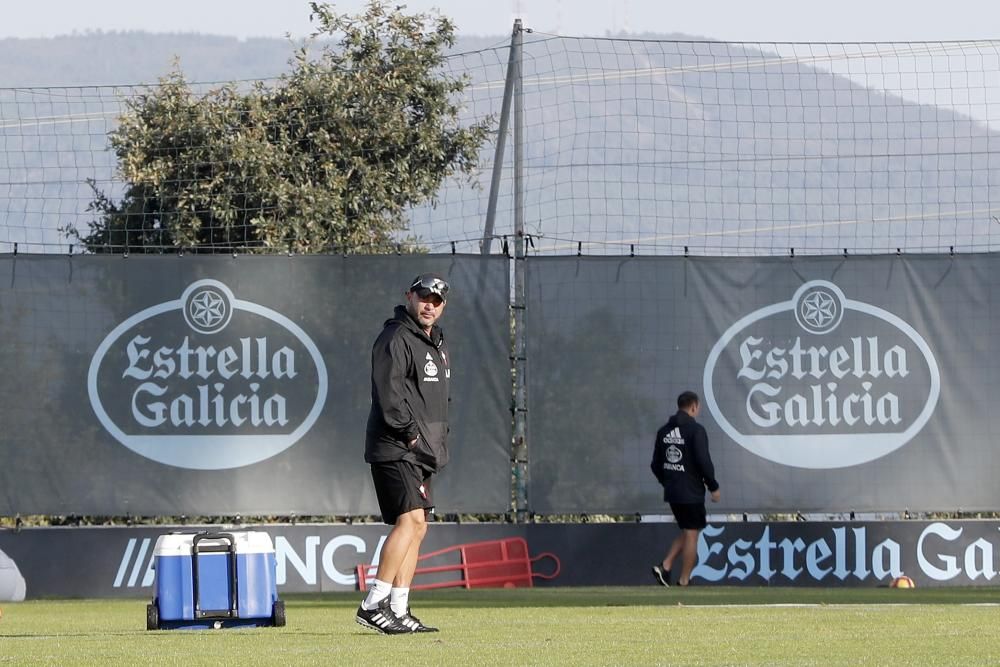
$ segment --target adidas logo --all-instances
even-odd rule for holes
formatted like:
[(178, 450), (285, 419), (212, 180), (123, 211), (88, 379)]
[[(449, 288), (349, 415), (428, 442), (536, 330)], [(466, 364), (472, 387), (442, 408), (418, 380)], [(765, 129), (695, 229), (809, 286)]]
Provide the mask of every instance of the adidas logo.
[(679, 428), (675, 427), (674, 429), (664, 436), (662, 441), (666, 444), (670, 444), (681, 445), (685, 444), (683, 439), (680, 434)]
[(383, 629), (393, 624), (394, 620), (380, 613), (377, 613), (371, 617), (371, 622), (373, 623), (381, 629)]

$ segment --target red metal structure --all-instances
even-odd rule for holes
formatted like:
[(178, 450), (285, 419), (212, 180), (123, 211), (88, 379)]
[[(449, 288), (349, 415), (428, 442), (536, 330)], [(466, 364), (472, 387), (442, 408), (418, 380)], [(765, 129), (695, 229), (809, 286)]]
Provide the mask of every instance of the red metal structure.
[[(530, 558), (525, 538), (516, 537), (455, 545), (422, 555), (419, 559), (411, 589), (420, 590), (450, 587), (479, 588), (498, 588), (533, 587), (534, 577), (550, 580), (558, 576), (562, 565), (557, 556), (548, 552)], [(366, 591), (375, 574), (378, 566), (359, 564), (356, 568), (359, 590)], [(533, 571), (532, 564), (549, 557), (554, 564), (553, 571), (546, 573)]]

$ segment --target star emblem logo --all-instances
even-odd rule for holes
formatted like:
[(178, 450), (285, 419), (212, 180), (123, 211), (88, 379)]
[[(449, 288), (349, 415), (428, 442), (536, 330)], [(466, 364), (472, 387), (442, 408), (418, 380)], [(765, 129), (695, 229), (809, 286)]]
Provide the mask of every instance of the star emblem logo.
[(208, 290), (204, 290), (195, 295), (191, 300), (190, 304), (191, 316), (194, 321), (207, 329), (211, 328), (224, 319), (227, 304), (218, 294)]
[(186, 293), (183, 310), (185, 320), (192, 329), (202, 334), (213, 334), (219, 332), (227, 326), (232, 316), (233, 308), (233, 300), (232, 293), (223, 285), (214, 281), (206, 281), (202, 284), (197, 285)]
[(843, 314), (843, 305), (839, 296), (835, 291), (821, 285), (809, 290), (800, 297), (795, 314), (799, 324), (807, 331), (814, 334), (823, 334), (831, 331), (838, 326)]
[(836, 303), (830, 295), (822, 292), (817, 291), (807, 295), (803, 302), (803, 318), (808, 322), (818, 328), (822, 328), (835, 318)]

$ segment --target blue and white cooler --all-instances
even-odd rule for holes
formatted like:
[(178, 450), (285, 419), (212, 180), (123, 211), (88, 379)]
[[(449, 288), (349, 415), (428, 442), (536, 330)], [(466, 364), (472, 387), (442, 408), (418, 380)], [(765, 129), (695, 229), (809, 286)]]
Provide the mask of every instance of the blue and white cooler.
[(275, 551), (270, 536), (261, 531), (193, 532), (172, 532), (159, 537), (154, 548), (155, 596), (151, 604), (147, 606), (147, 629), (176, 629), (217, 628), (244, 626), (285, 626), (285, 603), (277, 599)]

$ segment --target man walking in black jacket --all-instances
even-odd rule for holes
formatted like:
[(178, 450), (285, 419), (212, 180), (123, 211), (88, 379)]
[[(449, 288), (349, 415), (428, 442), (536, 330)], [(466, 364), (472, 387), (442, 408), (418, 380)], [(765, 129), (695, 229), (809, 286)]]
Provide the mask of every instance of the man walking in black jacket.
[(681, 532), (674, 541), (660, 565), (653, 566), (653, 572), (659, 584), (670, 586), (671, 571), (675, 558), (682, 554), (682, 567), (677, 584), (686, 586), (696, 562), (698, 535), (707, 525), (704, 497), (706, 487), (714, 503), (720, 501), (720, 492), (709, 450), (707, 435), (703, 426), (694, 421), (700, 410), (700, 400), (697, 394), (686, 390), (677, 399), (678, 411), (657, 433), (651, 465), (653, 473), (664, 489), (664, 500), (668, 502)]
[(441, 328), (435, 324), (444, 312), (450, 286), (440, 275), (429, 273), (416, 276), (405, 294), (406, 306), (396, 306), (393, 318), (387, 320), (372, 349), (372, 402), (366, 433), (365, 461), (370, 464), (375, 489), (383, 521), (394, 526), (382, 548), (376, 578), (356, 613), (356, 622), (385, 634), (403, 634), (413, 632), (436, 632), (410, 613), (408, 598), (421, 544), (427, 529), (427, 513), (432, 510), (431, 476), (443, 468), (449, 459), (447, 446), (450, 361)]

